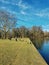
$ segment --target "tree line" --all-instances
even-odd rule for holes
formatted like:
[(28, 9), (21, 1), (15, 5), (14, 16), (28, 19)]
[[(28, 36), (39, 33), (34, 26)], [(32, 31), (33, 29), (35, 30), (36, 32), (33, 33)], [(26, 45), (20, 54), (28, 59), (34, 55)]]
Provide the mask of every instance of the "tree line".
[(40, 26), (33, 26), (33, 27), (29, 29), (24, 26), (22, 26), (18, 28), (16, 27), (17, 23), (17, 19), (14, 17), (16, 16), (14, 16), (9, 13), (4, 11), (0, 11), (0, 39), (10, 39), (11, 40), (13, 38), (26, 38), (26, 37), (30, 38), (31, 41), (36, 45), (37, 44), (38, 46), (38, 43), (42, 41), (44, 38), (44, 32)]

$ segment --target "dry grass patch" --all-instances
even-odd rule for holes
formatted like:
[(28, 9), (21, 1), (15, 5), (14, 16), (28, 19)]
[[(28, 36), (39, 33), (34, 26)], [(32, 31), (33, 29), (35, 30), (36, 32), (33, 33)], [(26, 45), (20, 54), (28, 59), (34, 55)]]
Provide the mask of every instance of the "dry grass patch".
[(27, 38), (22, 38), (24, 39), (19, 38), (18, 41), (12, 40), (7, 40), (9, 39), (5, 40), (0, 40), (0, 65), (48, 65), (46, 63), (37, 51), (33, 44), (30, 44), (30, 40)]

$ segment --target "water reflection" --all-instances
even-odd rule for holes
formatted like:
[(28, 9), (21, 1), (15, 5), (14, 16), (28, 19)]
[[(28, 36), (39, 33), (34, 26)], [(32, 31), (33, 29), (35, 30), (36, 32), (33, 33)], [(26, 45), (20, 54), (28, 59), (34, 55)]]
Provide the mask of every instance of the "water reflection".
[(43, 44), (41, 48), (38, 48), (38, 50), (45, 60), (48, 64), (49, 65), (49, 40), (47, 39), (45, 39), (43, 43), (40, 44)]
[(35, 46), (37, 49), (41, 49), (43, 45), (44, 41), (44, 39), (40, 40), (42, 39), (37, 39), (39, 40), (33, 40), (33, 42)]
[(36, 39), (32, 40), (32, 41), (37, 49), (38, 49), (39, 52), (48, 64), (49, 65), (49, 38), (44, 38), (46, 39), (37, 39), (39, 40)]

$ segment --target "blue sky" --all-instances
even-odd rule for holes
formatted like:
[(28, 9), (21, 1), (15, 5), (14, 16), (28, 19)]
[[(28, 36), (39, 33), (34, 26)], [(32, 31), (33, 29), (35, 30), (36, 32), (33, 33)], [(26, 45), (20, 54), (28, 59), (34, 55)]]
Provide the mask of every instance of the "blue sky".
[(0, 0), (0, 10), (8, 11), (9, 13), (14, 14), (17, 19), (17, 27), (22, 26), (30, 27), (35, 26), (42, 26), (43, 30), (45, 31), (49, 31), (49, 0)]

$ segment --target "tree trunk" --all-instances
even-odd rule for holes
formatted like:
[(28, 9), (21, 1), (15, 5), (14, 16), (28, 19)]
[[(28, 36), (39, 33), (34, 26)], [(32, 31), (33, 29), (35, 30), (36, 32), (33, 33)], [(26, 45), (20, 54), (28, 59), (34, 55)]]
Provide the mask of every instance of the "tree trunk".
[(6, 38), (6, 33), (5, 31), (4, 38), (5, 40)]

